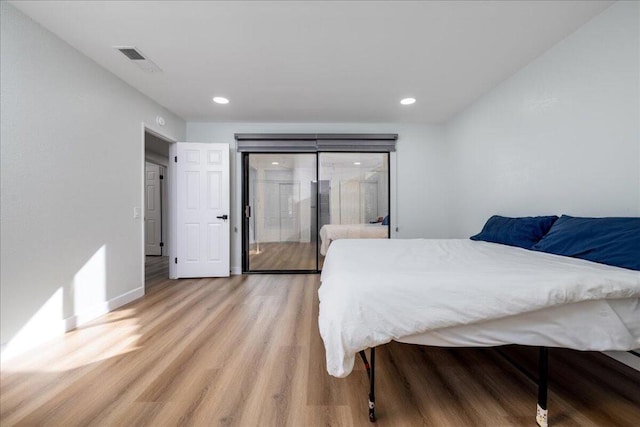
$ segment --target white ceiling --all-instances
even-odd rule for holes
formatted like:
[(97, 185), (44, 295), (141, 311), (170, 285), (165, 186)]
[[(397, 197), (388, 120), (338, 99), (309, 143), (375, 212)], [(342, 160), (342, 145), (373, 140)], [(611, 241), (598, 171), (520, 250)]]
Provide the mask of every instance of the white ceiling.
[[(611, 1), (572, 1), (473, 1), (441, 2), (367, 1), (322, 2), (300, 1), (240, 1), (218, 2), (196, 1), (14, 1), (14, 5), (48, 29), (146, 95), (188, 121), (305, 122), (396, 122), (435, 123), (445, 121), (609, 6)], [(146, 74), (112, 46), (135, 46), (162, 69), (162, 73)], [(227, 106), (212, 104), (213, 95), (227, 96), (231, 101)], [(411, 95), (419, 101), (411, 106), (400, 106), (399, 99)]]

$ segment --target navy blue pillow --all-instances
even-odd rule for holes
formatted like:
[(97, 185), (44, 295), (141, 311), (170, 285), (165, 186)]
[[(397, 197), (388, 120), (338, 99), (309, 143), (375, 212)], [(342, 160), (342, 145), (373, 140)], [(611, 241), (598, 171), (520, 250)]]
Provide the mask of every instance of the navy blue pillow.
[(595, 218), (573, 217), (564, 215), (555, 222), (551, 229), (532, 249), (539, 251), (560, 255), (579, 258), (604, 264), (636, 270), (640, 270), (640, 217), (619, 217)]
[(556, 216), (547, 216), (512, 218), (493, 215), (487, 222), (480, 233), (470, 237), (471, 240), (482, 241), (497, 243), (529, 249), (539, 241), (549, 230), (554, 223), (559, 218)]
[(389, 216), (387, 216), (389, 215), (385, 216), (381, 224), (382, 225), (389, 225)]

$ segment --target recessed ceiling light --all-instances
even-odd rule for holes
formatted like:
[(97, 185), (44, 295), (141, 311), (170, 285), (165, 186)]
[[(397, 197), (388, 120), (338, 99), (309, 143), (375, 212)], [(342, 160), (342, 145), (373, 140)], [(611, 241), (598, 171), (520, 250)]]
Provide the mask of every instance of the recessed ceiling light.
[(217, 96), (213, 98), (213, 100), (214, 102), (220, 104), (228, 104), (229, 102), (230, 101), (226, 98)]
[(410, 105), (415, 103), (416, 101), (416, 99), (414, 98), (408, 97), (410, 98), (405, 98), (400, 101), (401, 104), (404, 105)]
[(361, 162), (355, 162), (352, 164), (356, 165), (356, 166), (361, 164)]
[(275, 161), (270, 164), (274, 165), (279, 165), (279, 162), (275, 162)]

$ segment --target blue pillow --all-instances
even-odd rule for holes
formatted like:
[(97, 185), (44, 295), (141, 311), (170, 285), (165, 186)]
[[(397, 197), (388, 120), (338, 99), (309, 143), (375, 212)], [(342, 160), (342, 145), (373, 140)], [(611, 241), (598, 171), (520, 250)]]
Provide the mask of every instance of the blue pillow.
[(381, 224), (382, 226), (387, 225), (388, 227), (389, 223), (389, 216), (387, 216), (389, 215), (385, 216)]
[(471, 240), (482, 241), (497, 243), (529, 249), (539, 241), (549, 230), (553, 224), (558, 218), (557, 216), (547, 216), (512, 218), (493, 215), (487, 222), (480, 233), (470, 237)]
[(604, 264), (636, 270), (640, 270), (640, 217), (619, 217), (595, 218), (573, 217), (564, 215), (554, 223), (551, 229), (532, 249), (539, 251), (560, 255), (579, 258)]

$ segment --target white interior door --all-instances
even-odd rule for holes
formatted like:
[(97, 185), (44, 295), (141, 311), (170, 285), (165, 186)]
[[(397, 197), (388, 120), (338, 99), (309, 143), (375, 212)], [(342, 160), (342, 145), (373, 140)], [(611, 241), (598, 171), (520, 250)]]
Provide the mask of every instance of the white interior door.
[(162, 238), (161, 228), (162, 222), (161, 197), (160, 172), (160, 166), (152, 163), (146, 162), (145, 167), (145, 214), (144, 218), (145, 224), (145, 255), (162, 255), (162, 250), (161, 244)]
[(229, 145), (216, 143), (177, 143), (176, 151), (177, 155), (176, 169), (177, 175), (177, 238), (176, 267), (177, 277), (225, 277), (230, 275), (230, 249), (229, 192)]

